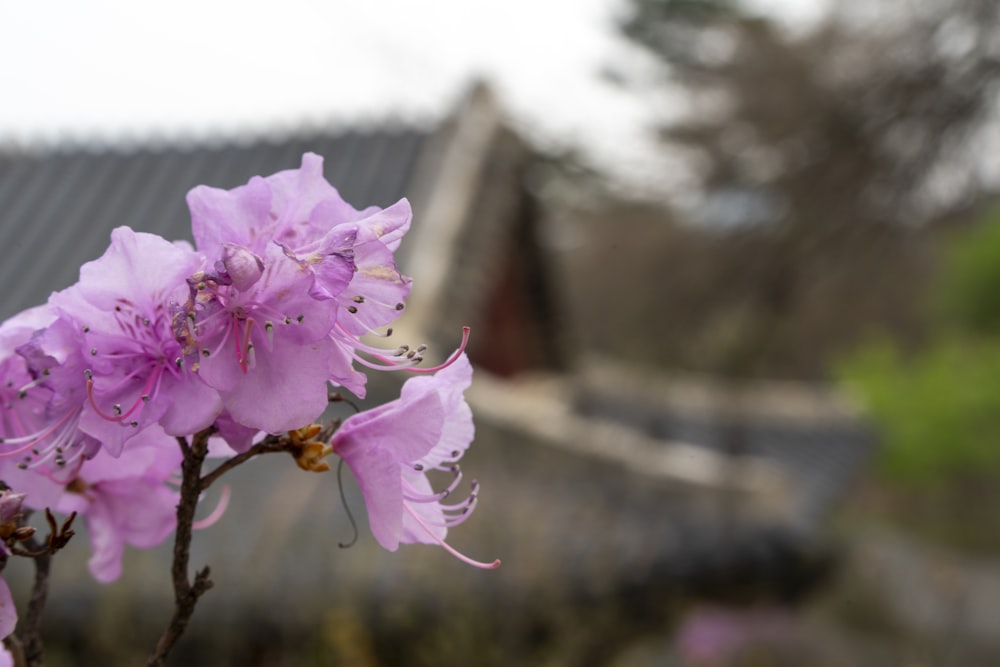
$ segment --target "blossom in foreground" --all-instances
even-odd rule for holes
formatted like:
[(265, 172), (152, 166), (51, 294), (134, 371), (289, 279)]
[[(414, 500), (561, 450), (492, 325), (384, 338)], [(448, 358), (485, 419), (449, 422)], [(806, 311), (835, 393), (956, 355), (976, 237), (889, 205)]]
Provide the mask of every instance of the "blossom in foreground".
[[(21, 505), (26, 495), (5, 489), (0, 494), (0, 550), (9, 555), (7, 541), (11, 539), (17, 539), (16, 534), (21, 513)], [(17, 621), (17, 613), (9, 588), (4, 579), (0, 576), (0, 639), (4, 638), (13, 632)], [(9, 655), (5, 656), (0, 653), (0, 667), (2, 666)]]
[[(0, 639), (5, 638), (13, 632), (16, 625), (18, 616), (16, 610), (9, 588), (4, 579), (0, 576)], [(0, 654), (0, 667), (5, 664), (6, 660), (10, 660), (10, 654), (0, 646), (0, 650), (4, 655)], [(13, 664), (12, 661), (6, 664)]]
[[(357, 480), (364, 498), (373, 535), (384, 548), (394, 552), (401, 543), (438, 543), (462, 561), (483, 568), (499, 567), (499, 560), (488, 563), (476, 561), (458, 552), (445, 542), (448, 529), (465, 521), (476, 505), (478, 485), (473, 481), (471, 494), (463, 501), (453, 504), (444, 502), (461, 482), (461, 472), (458, 461), (471, 443), (474, 433), (471, 412), (462, 393), (471, 384), (472, 368), (463, 352), (454, 362), (433, 375), (412, 378), (405, 383), (400, 398), (346, 419), (331, 439), (331, 448), (345, 461)], [(451, 484), (444, 491), (434, 492), (427, 475), (430, 470), (444, 471), (452, 476)]]
[[(24, 471), (37, 471), (64, 479), (73, 475), (86, 456), (92, 455), (100, 446), (100, 442), (79, 430), (78, 425), (86, 399), (85, 366), (82, 352), (83, 334), (71, 323), (59, 318), (54, 308), (40, 306), (15, 315), (0, 325), (0, 389), (0, 471), (5, 482), (26, 491), (30, 488), (15, 480)], [(25, 474), (29, 481), (38, 475)]]
[(116, 459), (104, 448), (83, 466), (78, 477), (69, 483), (57, 506), (59, 511), (68, 514), (75, 511), (85, 519), (93, 552), (88, 566), (95, 579), (104, 583), (115, 581), (121, 575), (124, 547), (126, 543), (138, 548), (153, 548), (163, 542), (176, 527), (176, 509), (180, 494), (167, 483), (172, 481), (181, 463), (182, 455), (174, 439), (165, 435), (158, 426), (144, 430)]
[(361, 352), (378, 357), (383, 351), (362, 344), (358, 337), (391, 324), (401, 313), (412, 282), (398, 271), (393, 254), (410, 225), (412, 212), (405, 198), (384, 210), (374, 206), (359, 211), (343, 200), (337, 190), (323, 178), (323, 159), (308, 152), (302, 158), (301, 167), (251, 179), (247, 184), (229, 190), (200, 186), (191, 190), (187, 198), (192, 217), (192, 227), (197, 248), (213, 261), (235, 247), (264, 261), (275, 245), (313, 279), (308, 293), (318, 301), (326, 301), (335, 311), (335, 322), (326, 334), (336, 346), (330, 350), (328, 380), (364, 397), (366, 376), (352, 367), (355, 361), (376, 369), (412, 366), (412, 358), (372, 364), (357, 354)]
[(204, 259), (186, 244), (169, 242), (160, 237), (120, 227), (112, 231), (110, 246), (101, 258), (82, 265), (79, 283), (51, 296), (49, 302), (84, 333), (88, 364), (88, 401), (80, 420), (80, 429), (97, 439), (117, 457), (127, 441), (156, 423), (171, 435), (188, 435), (209, 426), (222, 408), (218, 393), (201, 381), (186, 362), (182, 344), (174, 337), (172, 305), (186, 300), (188, 292), (187, 277), (203, 268)]
[(272, 433), (290, 431), (314, 420), (326, 408), (329, 371), (335, 346), (328, 336), (336, 317), (336, 305), (330, 301), (318, 301), (309, 294), (314, 279), (276, 245), (266, 247), (264, 257), (258, 257), (245, 248), (228, 247), (215, 272), (199, 272), (190, 278), (189, 296), (183, 309), (174, 315), (175, 334), (186, 341), (186, 352), (201, 379), (218, 392), (229, 415), (243, 426)]

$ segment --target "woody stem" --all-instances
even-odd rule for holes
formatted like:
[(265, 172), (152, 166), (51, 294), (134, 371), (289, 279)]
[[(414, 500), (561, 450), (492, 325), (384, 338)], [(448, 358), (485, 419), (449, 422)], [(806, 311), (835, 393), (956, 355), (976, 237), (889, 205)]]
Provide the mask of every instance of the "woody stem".
[(210, 570), (207, 566), (196, 573), (193, 583), (188, 579), (189, 558), (195, 512), (202, 489), (201, 470), (208, 451), (208, 439), (215, 431), (210, 428), (196, 434), (190, 446), (184, 438), (177, 438), (184, 456), (182, 467), (182, 478), (179, 501), (177, 507), (177, 523), (171, 572), (174, 586), (175, 608), (170, 622), (157, 644), (147, 663), (149, 667), (162, 666), (168, 654), (184, 632), (199, 599), (213, 584), (210, 578)]

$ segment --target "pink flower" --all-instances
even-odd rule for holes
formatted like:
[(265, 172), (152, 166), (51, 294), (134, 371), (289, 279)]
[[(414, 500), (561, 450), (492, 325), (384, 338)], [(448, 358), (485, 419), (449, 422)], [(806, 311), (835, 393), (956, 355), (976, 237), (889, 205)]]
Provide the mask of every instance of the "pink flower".
[(176, 507), (179, 497), (178, 492), (168, 484), (174, 477), (180, 466), (182, 454), (174, 439), (166, 435), (161, 428), (155, 426), (144, 430), (116, 459), (104, 448), (84, 464), (78, 477), (69, 483), (57, 507), (63, 513), (78, 512), (85, 519), (93, 552), (89, 564), (92, 575), (105, 584), (115, 580), (121, 575), (124, 547), (126, 543), (138, 548), (152, 548), (163, 542), (176, 526)]
[[(373, 207), (358, 211), (342, 199), (336, 189), (323, 178), (323, 158), (309, 152), (303, 155), (300, 168), (252, 178), (247, 184), (227, 191), (202, 185), (191, 190), (187, 196), (197, 248), (211, 258), (221, 257), (234, 247), (266, 261), (273, 245), (281, 248), (283, 253), (314, 279), (308, 291), (315, 300), (326, 301), (335, 310), (328, 336), (335, 347), (328, 350), (328, 379), (364, 397), (366, 376), (352, 367), (355, 361), (376, 369), (406, 368), (416, 363), (411, 359), (381, 360), (384, 351), (362, 344), (358, 337), (392, 323), (401, 314), (412, 281), (398, 272), (393, 254), (410, 226), (412, 211), (405, 198), (385, 209)], [(358, 355), (359, 351), (375, 357), (380, 363), (373, 363)], [(241, 291), (247, 286), (233, 282)]]
[[(8, 540), (18, 540), (17, 533), (21, 517), (21, 506), (26, 494), (5, 489), (0, 494), (0, 552), (8, 556), (11, 554), (7, 544)], [(4, 579), (0, 576), (0, 640), (11, 634), (15, 628), (18, 616), (9, 588)], [(13, 665), (12, 656), (0, 645), (0, 667), (7, 665)]]
[[(401, 398), (347, 418), (334, 435), (331, 444), (333, 451), (344, 459), (357, 480), (365, 500), (372, 534), (386, 550), (395, 551), (400, 543), (437, 543), (466, 563), (485, 568), (496, 568), (501, 562), (483, 563), (464, 556), (445, 543), (448, 529), (461, 523), (469, 517), (476, 504), (478, 485), (474, 481), (469, 498), (454, 505), (443, 502), (460, 483), (461, 472), (458, 462), (472, 441), (474, 434), (471, 412), (462, 394), (471, 382), (472, 369), (464, 352), (454, 362), (434, 375), (411, 378), (404, 385)], [(435, 493), (426, 474), (431, 470), (445, 471), (454, 477), (449, 488)]]
[[(16, 609), (9, 588), (4, 579), (0, 576), (0, 639), (5, 638), (13, 632), (18, 618)], [(4, 666), (4, 661), (10, 659), (10, 654), (0, 645), (0, 649), (6, 656), (0, 654), (0, 667)], [(12, 660), (6, 664), (13, 664)]]
[(186, 350), (174, 335), (174, 308), (188, 297), (187, 277), (203, 268), (204, 259), (186, 244), (169, 242), (153, 234), (138, 233), (125, 226), (112, 231), (110, 246), (101, 258), (82, 265), (79, 283), (50, 297), (50, 303), (77, 325), (84, 335), (88, 375), (89, 400), (80, 419), (80, 429), (98, 440), (117, 457), (126, 441), (157, 422), (171, 435), (187, 435), (209, 426), (223, 408), (217, 392), (203, 383), (185, 362)]
[(293, 430), (316, 419), (327, 406), (327, 384), (336, 348), (329, 335), (336, 319), (336, 304), (329, 300), (316, 300), (309, 293), (315, 279), (278, 246), (272, 243), (259, 258), (246, 248), (228, 245), (219, 273), (198, 272), (189, 279), (190, 293), (184, 308), (175, 315), (175, 336), (187, 343), (191, 368), (196, 368), (201, 379), (220, 394), (223, 406), (237, 423), (249, 428), (275, 433)]
[[(65, 480), (72, 476), (84, 458), (93, 454), (101, 445), (98, 441), (79, 430), (78, 425), (86, 398), (85, 365), (82, 351), (83, 335), (75, 324), (58, 317), (55, 309), (43, 305), (16, 315), (0, 325), (0, 390), (0, 467), (8, 484), (14, 484), (21, 471), (36, 470)], [(30, 480), (37, 476), (32, 473), (26, 476)]]

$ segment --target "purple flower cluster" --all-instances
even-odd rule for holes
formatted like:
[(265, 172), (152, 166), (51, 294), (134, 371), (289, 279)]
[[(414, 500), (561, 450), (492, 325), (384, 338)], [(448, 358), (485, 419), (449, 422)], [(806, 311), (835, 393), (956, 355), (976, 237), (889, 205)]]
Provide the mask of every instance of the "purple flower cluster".
[[(385, 330), (402, 312), (412, 282), (398, 271), (393, 256), (410, 224), (411, 210), (405, 199), (386, 209), (355, 210), (322, 176), (322, 158), (306, 153), (299, 168), (252, 180), (229, 191), (199, 185), (188, 194), (196, 247), (122, 227), (115, 229), (105, 255), (82, 266), (78, 283), (51, 296), (47, 304), (16, 315), (0, 325), (0, 479), (21, 494), (27, 507), (79, 513), (86, 521), (92, 546), (91, 573), (102, 582), (118, 578), (125, 543), (144, 549), (159, 544), (175, 529), (178, 473), (183, 455), (176, 440), (211, 428), (237, 453), (247, 452), (260, 433), (289, 433), (318, 420), (328, 403), (331, 384), (364, 397), (367, 369), (409, 369), (421, 373), (405, 384), (400, 399), (348, 418), (318, 455), (337, 453), (353, 471), (363, 492), (374, 537), (388, 550), (412, 542), (438, 543), (472, 563), (443, 543), (448, 528), (462, 521), (475, 506), (476, 486), (465, 502), (443, 503), (461, 476), (457, 462), (471, 442), (474, 431), (470, 411), (462, 395), (471, 380), (471, 368), (461, 347), (442, 367), (423, 370), (418, 350), (386, 351), (363, 342), (360, 337)], [(452, 487), (437, 494), (426, 477), (429, 470), (442, 470), (454, 477)], [(0, 620), (6, 607), (0, 587)]]

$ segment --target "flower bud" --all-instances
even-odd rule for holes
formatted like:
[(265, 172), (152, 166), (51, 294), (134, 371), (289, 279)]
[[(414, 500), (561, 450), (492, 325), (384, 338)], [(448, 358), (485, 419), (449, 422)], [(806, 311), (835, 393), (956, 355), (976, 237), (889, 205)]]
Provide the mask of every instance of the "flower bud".
[(241, 246), (230, 244), (223, 244), (221, 263), (224, 271), (231, 279), (233, 286), (243, 292), (257, 282), (264, 270), (264, 264), (262, 259), (249, 250)]

